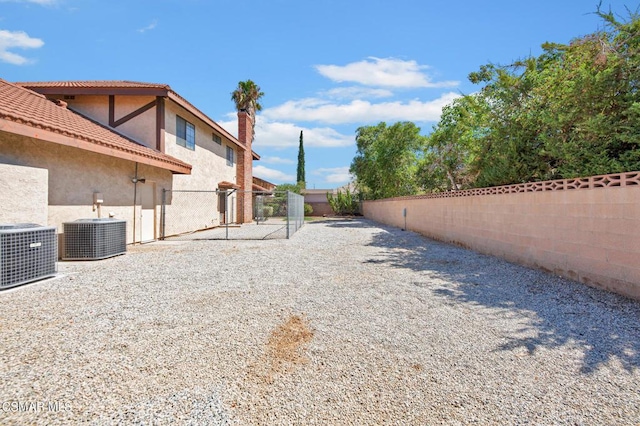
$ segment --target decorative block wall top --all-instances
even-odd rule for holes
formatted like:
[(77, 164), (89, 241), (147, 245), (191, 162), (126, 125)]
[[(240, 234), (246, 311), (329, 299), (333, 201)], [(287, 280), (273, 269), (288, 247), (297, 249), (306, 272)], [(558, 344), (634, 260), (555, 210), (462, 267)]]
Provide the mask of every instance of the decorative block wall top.
[[(505, 194), (531, 192), (554, 191), (561, 191), (613, 187), (640, 186), (640, 171), (594, 176), (590, 177), (526, 183), (492, 187), (463, 190), (455, 190), (437, 193), (390, 198), (394, 200), (409, 199), (444, 198), (486, 195)], [(371, 200), (374, 201), (385, 201), (383, 200)]]

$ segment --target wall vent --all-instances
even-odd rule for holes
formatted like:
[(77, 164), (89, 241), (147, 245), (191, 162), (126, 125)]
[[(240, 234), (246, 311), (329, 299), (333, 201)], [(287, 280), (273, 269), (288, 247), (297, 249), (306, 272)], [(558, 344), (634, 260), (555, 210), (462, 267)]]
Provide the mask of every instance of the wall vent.
[(44, 227), (36, 224), (25, 223), (21, 224), (0, 224), (0, 290), (53, 276), (56, 272), (57, 250), (57, 236), (55, 227)]
[(100, 219), (80, 219), (73, 222), (68, 222), (63, 224), (64, 230), (64, 252), (62, 258), (65, 260), (98, 260), (126, 253), (126, 221), (110, 218), (102, 218)]

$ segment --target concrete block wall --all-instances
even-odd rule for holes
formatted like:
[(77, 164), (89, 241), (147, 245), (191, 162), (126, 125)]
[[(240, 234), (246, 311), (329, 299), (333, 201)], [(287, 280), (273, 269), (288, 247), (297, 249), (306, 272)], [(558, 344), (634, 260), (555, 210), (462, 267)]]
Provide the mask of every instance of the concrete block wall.
[[(640, 172), (617, 175), (599, 176), (577, 180), (554, 181), (448, 193), (435, 197), (408, 197), (364, 202), (364, 217), (386, 224), (407, 229), (441, 241), (453, 243), (484, 253), (501, 257), (513, 262), (536, 268), (640, 300)], [(406, 219), (402, 214), (406, 208)]]

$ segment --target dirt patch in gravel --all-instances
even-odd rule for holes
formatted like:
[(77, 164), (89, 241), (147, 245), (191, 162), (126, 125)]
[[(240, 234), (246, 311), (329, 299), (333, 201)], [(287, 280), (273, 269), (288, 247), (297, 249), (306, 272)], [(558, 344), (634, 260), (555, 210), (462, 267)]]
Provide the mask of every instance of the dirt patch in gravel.
[(287, 369), (290, 364), (302, 364), (308, 361), (304, 353), (305, 345), (309, 343), (313, 337), (314, 333), (310, 328), (305, 318), (297, 315), (291, 315), (285, 322), (272, 331), (267, 344), (273, 370), (279, 372)]
[(273, 384), (276, 377), (283, 374), (291, 373), (295, 370), (297, 366), (308, 363), (308, 358), (305, 352), (308, 344), (314, 336), (314, 332), (310, 327), (305, 317), (298, 315), (290, 315), (287, 319), (272, 330), (267, 341), (265, 350), (261, 357), (254, 363), (249, 364), (249, 374), (257, 380), (257, 382), (269, 385)]

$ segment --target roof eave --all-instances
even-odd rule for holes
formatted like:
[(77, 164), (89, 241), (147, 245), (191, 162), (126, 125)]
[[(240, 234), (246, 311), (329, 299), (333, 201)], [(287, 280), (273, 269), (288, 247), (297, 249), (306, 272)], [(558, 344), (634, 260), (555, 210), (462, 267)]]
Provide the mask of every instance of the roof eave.
[(171, 89), (167, 96), (168, 98), (197, 117), (222, 134), (229, 140), (240, 148), (246, 151), (246, 147), (240, 143), (238, 139), (192, 104)]
[(133, 152), (118, 149), (71, 136), (65, 135), (48, 130), (9, 120), (0, 117), (0, 131), (17, 134), (23, 136), (49, 142), (72, 147), (96, 153), (152, 166), (168, 170), (175, 174), (191, 174), (191, 166), (186, 164), (174, 163), (165, 161)]
[(35, 85), (30, 86), (28, 83), (16, 83), (20, 86), (44, 95), (134, 95), (161, 96), (165, 97), (168, 96), (169, 90), (165, 88), (147, 87), (76, 87), (56, 86), (46, 87)]

